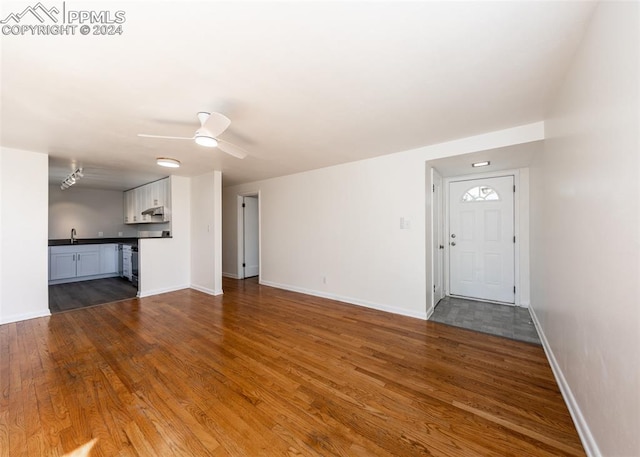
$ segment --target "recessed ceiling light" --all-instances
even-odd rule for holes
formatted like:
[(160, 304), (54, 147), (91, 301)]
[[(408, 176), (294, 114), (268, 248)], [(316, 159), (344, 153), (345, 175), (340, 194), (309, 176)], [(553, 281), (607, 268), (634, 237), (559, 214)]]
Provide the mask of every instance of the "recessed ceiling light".
[(490, 161), (483, 161), (481, 162), (477, 162), (472, 164), (472, 167), (482, 167), (490, 165)]
[(207, 147), (216, 147), (218, 143), (216, 139), (211, 136), (205, 135), (200, 135), (196, 134), (195, 138), (195, 142), (199, 145)]
[(181, 167), (180, 166), (180, 161), (170, 158), (163, 158), (161, 157), (156, 159), (157, 164), (164, 167), (175, 168)]

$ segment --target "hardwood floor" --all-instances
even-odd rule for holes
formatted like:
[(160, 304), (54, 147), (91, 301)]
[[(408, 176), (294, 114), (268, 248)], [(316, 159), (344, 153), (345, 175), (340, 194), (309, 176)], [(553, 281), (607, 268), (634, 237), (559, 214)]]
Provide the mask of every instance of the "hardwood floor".
[(96, 437), (98, 441), (91, 456), (414, 456), (520, 456), (585, 455), (541, 347), (534, 345), (257, 285), (257, 280), (240, 281), (224, 279), (224, 296), (212, 297), (191, 289), (140, 299), (133, 299), (0, 326), (0, 456), (59, 456)]

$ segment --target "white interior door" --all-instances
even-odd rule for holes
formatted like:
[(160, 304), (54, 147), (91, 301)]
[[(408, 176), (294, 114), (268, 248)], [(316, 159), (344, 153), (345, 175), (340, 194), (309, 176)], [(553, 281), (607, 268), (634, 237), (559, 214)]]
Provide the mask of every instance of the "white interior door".
[(434, 168), (431, 168), (431, 175), (433, 187), (432, 200), (432, 250), (433, 254), (432, 259), (432, 264), (434, 292), (433, 305), (435, 306), (440, 299), (444, 297), (443, 277), (444, 267), (444, 241), (443, 218), (442, 177)]
[(259, 207), (258, 203), (259, 201), (257, 197), (244, 197), (243, 201), (244, 227), (243, 231), (244, 273), (244, 278), (259, 276)]
[(514, 216), (514, 176), (506, 176), (494, 178), (478, 179), (449, 182), (449, 280), (450, 294), (460, 296), (509, 303), (515, 303), (515, 259)]

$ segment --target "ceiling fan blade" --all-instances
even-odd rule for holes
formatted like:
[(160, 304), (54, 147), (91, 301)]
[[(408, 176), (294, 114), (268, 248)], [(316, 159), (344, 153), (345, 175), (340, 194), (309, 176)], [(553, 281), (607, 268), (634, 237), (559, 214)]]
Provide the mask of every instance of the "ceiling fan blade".
[(237, 146), (223, 140), (217, 139), (218, 143), (218, 148), (227, 153), (239, 159), (243, 159), (247, 156), (247, 152), (241, 148)]
[(208, 113), (208, 116), (204, 116), (205, 113), (199, 113), (198, 116), (201, 122), (201, 127), (207, 130), (210, 135), (215, 138), (225, 131), (229, 126), (231, 122), (230, 119), (223, 115), (222, 114), (213, 112), (214, 113)]
[(138, 134), (139, 137), (151, 138), (170, 139), (194, 140), (194, 137), (186, 137), (166, 136), (159, 135), (145, 134)]

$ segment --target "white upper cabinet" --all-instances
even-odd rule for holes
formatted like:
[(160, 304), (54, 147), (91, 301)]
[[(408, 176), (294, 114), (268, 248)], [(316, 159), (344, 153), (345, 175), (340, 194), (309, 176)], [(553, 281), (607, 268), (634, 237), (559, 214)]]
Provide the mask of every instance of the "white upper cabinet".
[(133, 190), (124, 192), (124, 221), (126, 224), (137, 223), (138, 221), (136, 220), (134, 211), (136, 210), (136, 206), (134, 203), (135, 194), (134, 194)]
[[(165, 178), (124, 192), (124, 224), (157, 223), (169, 222), (171, 210), (170, 205), (171, 197), (170, 182), (170, 178)], [(147, 210), (162, 207), (162, 214), (153, 215), (151, 214), (141, 214)]]

